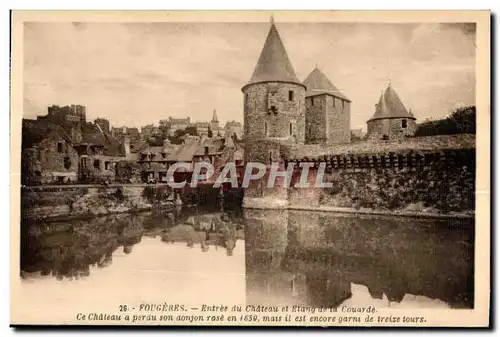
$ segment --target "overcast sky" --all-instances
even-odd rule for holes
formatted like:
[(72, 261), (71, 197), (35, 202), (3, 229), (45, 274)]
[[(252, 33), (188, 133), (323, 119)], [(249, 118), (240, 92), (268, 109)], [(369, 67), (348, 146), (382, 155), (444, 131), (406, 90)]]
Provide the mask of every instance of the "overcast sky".
[[(219, 119), (223, 124), (229, 120), (243, 121), (243, 96), (240, 89), (250, 78), (269, 29), (268, 23), (26, 23), (24, 49), (24, 116), (29, 119), (46, 112), (49, 105), (83, 104), (87, 106), (87, 120), (102, 117), (108, 118), (113, 126), (143, 126), (165, 118), (190, 116), (192, 120), (211, 120), (213, 109), (217, 109)], [(475, 26), (471, 24), (407, 24), (285, 23), (275, 22), (297, 75), (302, 80), (311, 72), (316, 63), (337, 87), (352, 100), (351, 128), (365, 128), (365, 122), (374, 112), (374, 106), (389, 80), (407, 108), (411, 108), (418, 120), (443, 117), (456, 107), (475, 104)]]

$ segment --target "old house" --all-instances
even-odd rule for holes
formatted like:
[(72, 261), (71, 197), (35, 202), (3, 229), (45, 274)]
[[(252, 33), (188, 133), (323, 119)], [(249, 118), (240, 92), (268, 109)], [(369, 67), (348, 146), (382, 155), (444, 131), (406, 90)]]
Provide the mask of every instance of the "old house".
[(137, 156), (137, 161), (141, 166), (141, 177), (142, 181), (147, 182), (153, 180), (162, 183), (167, 183), (167, 172), (169, 165), (168, 156), (177, 149), (177, 145), (173, 145), (167, 140), (165, 140), (163, 146), (147, 146), (141, 149)]
[(52, 124), (46, 121), (23, 120), (22, 133), (22, 183), (28, 185), (41, 184), (62, 183), (75, 182), (78, 178), (78, 152), (73, 148), (71, 137), (62, 127), (56, 124)]
[(96, 124), (86, 123), (80, 125), (72, 130), (72, 133), (77, 135), (80, 140), (79, 142), (74, 142), (73, 146), (79, 156), (78, 169), (79, 175), (79, 180), (87, 182), (109, 181), (113, 181), (116, 174), (116, 170), (115, 166), (117, 162), (124, 160), (128, 154), (129, 150), (126, 143), (121, 143), (110, 134), (101, 130)]

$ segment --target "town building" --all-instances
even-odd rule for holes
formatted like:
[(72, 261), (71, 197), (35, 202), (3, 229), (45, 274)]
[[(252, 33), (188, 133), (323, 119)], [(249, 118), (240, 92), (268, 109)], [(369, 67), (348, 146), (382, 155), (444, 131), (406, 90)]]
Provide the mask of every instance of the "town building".
[(230, 134), (234, 137), (235, 135), (237, 139), (242, 139), (243, 132), (243, 128), (240, 122), (238, 122), (233, 120), (227, 122), (224, 127), (225, 132), (230, 132)]
[(81, 106), (59, 107), (51, 106), (47, 116), (40, 116), (35, 120), (23, 119), (22, 135), (23, 139), (22, 146), (23, 152), (22, 165), (24, 171), (23, 176), (27, 182), (36, 184), (65, 183), (80, 181), (85, 182), (97, 182), (114, 180), (115, 175), (115, 166), (117, 162), (125, 160), (130, 150), (130, 145), (128, 141), (120, 142), (111, 135), (106, 129), (105, 121), (99, 120), (94, 124), (85, 122), (85, 109)]
[(52, 124), (45, 120), (40, 121), (28, 120), (24, 119), (22, 125), (22, 145), (21, 170), (22, 184), (27, 185), (74, 182), (78, 180), (78, 167), (79, 159), (77, 151), (72, 147), (73, 143), (70, 135), (60, 126), (56, 124)]
[(38, 116), (36, 120), (46, 120), (52, 123), (57, 123), (59, 124), (67, 122), (86, 122), (86, 107), (82, 105), (77, 105), (63, 106), (53, 105), (48, 108), (48, 114), (44, 116)]
[(142, 140), (145, 141), (160, 134), (160, 131), (158, 127), (152, 124), (148, 124), (148, 125), (141, 127), (140, 135)]
[(177, 118), (169, 117), (168, 121), (166, 122), (168, 126), (169, 134), (171, 136), (173, 136), (177, 130), (183, 130), (190, 126), (191, 126), (191, 121), (190, 117), (182, 118)]
[(375, 107), (375, 113), (367, 122), (367, 134), (369, 139), (374, 140), (385, 140), (402, 138), (412, 136), (414, 136), (416, 131), (416, 119), (412, 113), (407, 110), (396, 92), (390, 83), (389, 84), (385, 91), (381, 95), (378, 102)]
[(108, 120), (104, 118), (98, 118), (94, 120), (94, 124), (98, 125), (101, 129), (104, 133), (105, 132), (109, 133), (110, 131), (110, 124), (109, 120)]
[(209, 131), (211, 131), (211, 124), (208, 122), (196, 122), (191, 126), (194, 126), (196, 128), (198, 136), (204, 136), (208, 137), (209, 135)]
[(79, 157), (79, 180), (87, 182), (114, 181), (116, 173), (116, 163), (120, 161), (124, 161), (130, 152), (130, 144), (126, 141), (122, 143), (113, 137), (109, 133), (103, 132), (96, 124), (84, 123), (75, 131), (81, 133), (81, 140), (72, 145), (78, 153)]

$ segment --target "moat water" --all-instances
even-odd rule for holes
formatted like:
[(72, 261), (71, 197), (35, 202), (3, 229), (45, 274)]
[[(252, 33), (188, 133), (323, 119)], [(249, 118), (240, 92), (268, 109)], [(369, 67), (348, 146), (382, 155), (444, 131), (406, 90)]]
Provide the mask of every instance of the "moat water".
[(26, 222), (22, 224), (20, 285), (14, 290), (22, 293), (22, 301), (16, 303), (27, 319), (57, 321), (53, 313), (103, 311), (116, 312), (119, 305), (135, 306), (144, 303), (182, 303), (195, 306), (203, 303), (220, 304), (250, 304), (277, 305), (294, 304), (317, 307), (337, 307), (342, 305), (388, 307), (459, 308), (473, 308), (474, 298), (474, 220), (447, 220), (386, 217), (349, 216), (327, 213), (296, 211), (272, 211), (184, 207), (173, 211), (157, 211), (135, 214), (125, 214), (62, 222)]

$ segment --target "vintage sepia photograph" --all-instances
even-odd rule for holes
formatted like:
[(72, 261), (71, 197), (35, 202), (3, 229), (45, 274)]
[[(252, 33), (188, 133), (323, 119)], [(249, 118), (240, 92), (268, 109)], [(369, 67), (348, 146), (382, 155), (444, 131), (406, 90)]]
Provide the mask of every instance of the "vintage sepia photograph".
[(12, 11), (12, 82), (11, 137), (19, 152), (11, 154), (11, 203), (18, 214), (12, 215), (11, 325), (141, 325), (382, 326), (411, 327), (442, 326), (485, 327), (489, 325), (490, 287), (490, 79), (490, 12), (385, 12), (281, 11), (199, 12)]

